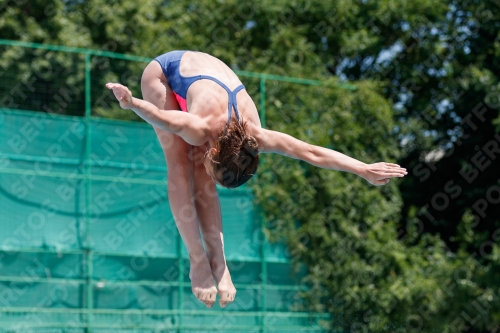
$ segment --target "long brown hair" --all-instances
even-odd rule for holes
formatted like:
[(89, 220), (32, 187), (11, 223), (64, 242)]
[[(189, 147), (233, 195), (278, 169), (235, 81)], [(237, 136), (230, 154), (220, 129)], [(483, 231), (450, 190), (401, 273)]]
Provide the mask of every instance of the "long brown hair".
[(252, 136), (246, 135), (246, 122), (241, 122), (236, 119), (236, 117), (232, 117), (231, 122), (219, 133), (215, 148), (218, 152), (208, 155), (213, 167), (211, 172), (214, 179), (221, 185), (228, 188), (235, 188), (240, 186), (249, 180), (256, 172), (259, 161), (258, 141)]

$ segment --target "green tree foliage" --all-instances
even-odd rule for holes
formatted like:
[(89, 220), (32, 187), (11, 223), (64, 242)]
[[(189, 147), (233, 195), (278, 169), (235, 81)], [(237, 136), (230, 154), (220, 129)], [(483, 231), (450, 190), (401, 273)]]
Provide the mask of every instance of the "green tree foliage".
[[(311, 143), (335, 149), (366, 162), (397, 161), (410, 170), (410, 176), (381, 188), (372, 187), (362, 179), (349, 174), (319, 169), (303, 163), (276, 156), (264, 156), (257, 181), (251, 183), (263, 211), (271, 239), (286, 242), (294, 264), (305, 264), (309, 271), (305, 279), (311, 290), (303, 295), (308, 309), (331, 312), (330, 329), (357, 332), (460, 332), (470, 325), (475, 332), (489, 332), (500, 317), (499, 306), (498, 190), (493, 186), (497, 180), (500, 119), (498, 115), (500, 7), (498, 1), (426, 0), (404, 1), (325, 0), (261, 1), (116, 1), (93, 0), (77, 1), (1, 1), (0, 5), (0, 36), (7, 39), (90, 48), (149, 57), (175, 49), (195, 49), (213, 54), (237, 69), (325, 80), (324, 87), (311, 87), (267, 81), (267, 126), (285, 132)], [(0, 106), (81, 115), (84, 109), (83, 82), (83, 60), (80, 56), (50, 51), (0, 47), (1, 88), (10, 99), (3, 98)], [(129, 86), (135, 95), (140, 96), (140, 75), (145, 64), (98, 57), (92, 57), (92, 96), (93, 114), (123, 119), (138, 119), (131, 113), (120, 110), (103, 88), (105, 81), (119, 81)], [(347, 79), (357, 84), (357, 91), (346, 91), (335, 87), (336, 82)], [(250, 94), (258, 101), (258, 82), (244, 79)], [(22, 90), (33, 94), (12, 93), (11, 86), (22, 81)]]

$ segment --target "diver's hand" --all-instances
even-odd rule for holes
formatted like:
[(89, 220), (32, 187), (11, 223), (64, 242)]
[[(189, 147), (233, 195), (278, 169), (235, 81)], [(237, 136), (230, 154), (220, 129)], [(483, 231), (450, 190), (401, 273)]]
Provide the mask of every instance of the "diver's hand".
[(133, 99), (132, 94), (128, 88), (127, 87), (117, 83), (107, 83), (106, 86), (107, 88), (112, 90), (116, 98), (119, 102), (121, 107), (124, 109), (131, 109), (133, 106)]
[(407, 173), (406, 169), (401, 167), (396, 164), (381, 162), (377, 163), (365, 165), (364, 169), (359, 175), (365, 179), (370, 183), (377, 186), (384, 185), (388, 183), (391, 178), (400, 177), (404, 177)]

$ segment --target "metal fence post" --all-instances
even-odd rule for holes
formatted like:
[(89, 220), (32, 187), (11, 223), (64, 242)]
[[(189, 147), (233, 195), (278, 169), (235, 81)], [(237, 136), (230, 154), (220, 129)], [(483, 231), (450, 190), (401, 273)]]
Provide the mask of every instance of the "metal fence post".
[(260, 79), (260, 117), (262, 129), (266, 127), (266, 112), (265, 108), (266, 94), (266, 85), (265, 87), (266, 80), (264, 76), (263, 75)]
[(265, 230), (264, 221), (261, 221), (261, 238), (262, 236), (261, 243), (261, 280), (262, 278), (261, 285), (261, 316), (260, 321), (261, 327), (260, 329), (261, 333), (265, 333), (266, 331), (265, 317), (266, 311), (267, 297), (266, 292), (267, 294), (267, 274), (266, 249), (266, 244), (267, 246)]
[[(261, 245), (261, 290), (261, 316), (260, 320), (261, 328), (260, 327), (261, 333), (266, 333), (265, 320), (266, 307), (267, 299), (266, 295), (267, 273), (267, 266), (265, 253), (267, 244), (266, 241), (264, 221), (261, 221), (261, 238), (262, 236)], [(260, 115), (261, 125), (263, 129), (266, 125), (266, 80), (264, 74), (260, 79)]]
[(182, 248), (183, 244), (182, 239), (179, 232), (177, 235), (178, 251), (178, 258), (179, 262), (178, 267), (179, 272), (178, 285), (178, 328), (178, 332), (181, 333), (183, 332), (183, 317), (184, 313), (183, 311), (184, 289), (183, 285), (184, 285), (183, 281), (184, 277), (184, 261), (182, 255)]
[(85, 210), (86, 222), (87, 260), (87, 332), (92, 333), (92, 324), (93, 292), (92, 277), (93, 275), (91, 235), (90, 221), (91, 215), (90, 211), (91, 191), (91, 185), (90, 181), (91, 171), (90, 155), (91, 151), (91, 93), (90, 89), (91, 85), (91, 60), (90, 53), (85, 53), (85, 125), (86, 129), (85, 154)]

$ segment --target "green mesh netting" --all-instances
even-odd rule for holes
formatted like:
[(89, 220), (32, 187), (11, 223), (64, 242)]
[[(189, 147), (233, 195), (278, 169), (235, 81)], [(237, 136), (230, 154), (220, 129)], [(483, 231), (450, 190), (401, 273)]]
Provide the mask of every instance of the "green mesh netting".
[(235, 302), (223, 310), (216, 306), (209, 311), (192, 296), (188, 275), (189, 265), (184, 246), (181, 242), (169, 206), (166, 187), (166, 170), (164, 158), (153, 130), (145, 124), (55, 115), (37, 112), (24, 112), (2, 109), (0, 117), (0, 332), (190, 332), (259, 332), (284, 331), (321, 332), (317, 318), (295, 310), (300, 301), (298, 281), (292, 278), (284, 246), (261, 243), (260, 222), (254, 208), (252, 194), (246, 189), (220, 192), (228, 265), (238, 292)]

